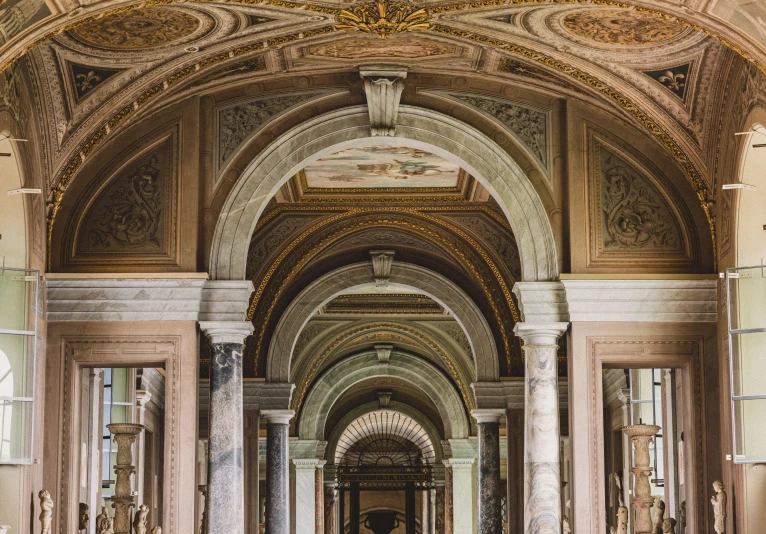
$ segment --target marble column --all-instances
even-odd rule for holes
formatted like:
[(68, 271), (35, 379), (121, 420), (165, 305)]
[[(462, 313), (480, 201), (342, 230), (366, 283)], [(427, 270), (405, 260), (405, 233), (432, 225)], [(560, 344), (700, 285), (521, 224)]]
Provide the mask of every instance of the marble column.
[(500, 420), (505, 414), (505, 410), (477, 409), (470, 413), (477, 422), (478, 436), (478, 534), (491, 534), (502, 532), (502, 519), (500, 463), (500, 443), (499, 438)]
[(453, 532), (456, 534), (468, 534), (476, 532), (476, 526), (474, 518), (474, 494), (476, 483), (473, 471), (475, 460), (472, 458), (453, 458), (449, 460), (449, 464), (452, 469), (452, 483), (453, 493), (452, 497), (453, 519)]
[(446, 534), (445, 511), (445, 486), (440, 486), (436, 488), (435, 509), (435, 532), (438, 534)]
[(453, 534), (453, 471), (448, 459), (444, 461), (445, 467), (444, 512), (444, 534)]
[(338, 521), (337, 514), (338, 516), (338, 490), (331, 487), (327, 489), (325, 497), (329, 503), (329, 505), (326, 516), (326, 530), (321, 534), (338, 534), (338, 529), (337, 525)]
[(320, 460), (317, 465), (314, 476), (314, 481), (315, 485), (314, 489), (315, 495), (315, 515), (316, 519), (315, 528), (315, 534), (324, 534), (325, 530), (325, 517), (324, 482), (324, 466), (327, 461)]
[(317, 494), (317, 472), (323, 472), (322, 467), (325, 462), (317, 459), (292, 459), (295, 467), (295, 534), (315, 534), (319, 532), (319, 525), (323, 523), (322, 496), (322, 486), (319, 487), (319, 494)]
[(250, 322), (200, 322), (200, 328), (209, 338), (211, 350), (210, 367), (210, 394), (208, 458), (208, 494), (206, 502), (207, 534), (245, 534), (244, 497), (243, 426), (242, 359), (245, 338), (254, 330)]
[(567, 329), (568, 323), (518, 323), (513, 330), (524, 341), (525, 369), (524, 464), (525, 471), (524, 518), (524, 530), (526, 534), (553, 533), (560, 534), (562, 526), (561, 508), (560, 455), (560, 440), (558, 394), (557, 340)]
[[(267, 428), (266, 479), (266, 512), (265, 531), (269, 534), (290, 534), (290, 529), (289, 452), (289, 422), (296, 413), (292, 410), (263, 410), (260, 415), (265, 419)], [(313, 503), (310, 511), (313, 515)], [(313, 484), (311, 494), (313, 495)]]

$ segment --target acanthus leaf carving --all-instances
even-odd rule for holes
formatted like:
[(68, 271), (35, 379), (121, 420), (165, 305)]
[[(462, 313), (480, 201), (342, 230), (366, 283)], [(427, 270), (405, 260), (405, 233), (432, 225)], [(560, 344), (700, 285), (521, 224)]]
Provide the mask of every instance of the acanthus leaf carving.
[(598, 175), (603, 246), (606, 251), (684, 251), (678, 225), (671, 211), (654, 186), (625, 160), (602, 145), (597, 143), (599, 171)]
[(153, 247), (159, 249), (161, 245), (158, 231), (160, 227), (163, 204), (162, 192), (163, 188), (163, 179), (160, 161), (156, 155), (152, 155), (148, 162), (140, 166), (136, 172), (121, 179), (114, 189), (109, 192), (106, 201), (101, 205), (98, 216), (94, 218), (87, 236), (89, 248), (109, 249), (114, 247), (131, 248)]

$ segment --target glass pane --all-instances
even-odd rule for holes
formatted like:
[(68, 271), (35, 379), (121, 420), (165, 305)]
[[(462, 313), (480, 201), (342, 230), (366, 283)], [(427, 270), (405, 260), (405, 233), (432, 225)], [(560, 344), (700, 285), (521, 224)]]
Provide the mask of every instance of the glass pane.
[(654, 410), (655, 408), (653, 403), (643, 402), (641, 403), (634, 403), (632, 406), (633, 414), (633, 424), (645, 424), (649, 425), (654, 424)]
[(731, 329), (736, 330), (758, 328), (766, 328), (766, 316), (763, 312), (763, 304), (766, 300), (766, 268), (756, 267), (747, 269), (740, 269), (733, 271), (739, 274), (740, 278), (729, 278), (729, 286), (731, 301), (730, 305), (731, 315)]
[(732, 349), (733, 355), (732, 366), (734, 387), (732, 392), (733, 396), (757, 395), (766, 395), (766, 332), (756, 332), (743, 334), (732, 334)]
[(22, 335), (0, 334), (0, 397), (32, 397), (33, 382), (34, 344), (34, 337)]
[(127, 418), (128, 410), (128, 406), (122, 405), (113, 405), (111, 412), (111, 423), (124, 423), (129, 422)]
[(37, 271), (0, 269), (0, 300), (3, 304), (0, 308), (0, 329), (31, 331), (35, 329), (35, 315), (36, 281), (26, 281), (27, 276), (32, 280), (37, 280)]
[(128, 378), (130, 374), (130, 370), (125, 368), (115, 368), (112, 372), (112, 400), (115, 402), (124, 402), (129, 400), (128, 396), (129, 392), (128, 384), (129, 384)]
[(734, 407), (736, 423), (735, 427), (737, 434), (736, 439), (737, 447), (735, 460), (754, 459), (766, 459), (766, 440), (763, 435), (763, 430), (766, 426), (766, 398), (756, 400), (743, 400), (734, 402)]
[(644, 400), (645, 401), (653, 401), (652, 391), (653, 393), (653, 376), (652, 369), (637, 369), (631, 371), (632, 375), (632, 393), (634, 401)]
[(31, 461), (31, 447), (33, 403), (28, 401), (18, 401), (0, 400), (0, 461), (4, 462), (15, 461)]

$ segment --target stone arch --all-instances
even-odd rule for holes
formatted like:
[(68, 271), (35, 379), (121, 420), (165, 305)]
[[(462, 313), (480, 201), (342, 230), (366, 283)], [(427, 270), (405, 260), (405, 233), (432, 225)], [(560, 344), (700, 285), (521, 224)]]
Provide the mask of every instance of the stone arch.
[(766, 109), (758, 107), (751, 112), (747, 119), (746, 126), (752, 134), (743, 136), (743, 143), (740, 157), (737, 181), (756, 186), (756, 190), (721, 191), (722, 200), (721, 219), (721, 239), (730, 239), (733, 235), (734, 263), (737, 267), (759, 265), (762, 261), (766, 239), (761, 225), (755, 222), (761, 219), (766, 198), (766, 177), (762, 171), (766, 163), (766, 154), (762, 149), (752, 147), (757, 143), (763, 143), (766, 137)]
[(470, 434), (470, 425), (464, 407), (454, 386), (437, 368), (417, 357), (398, 351), (392, 351), (390, 363), (380, 363), (376, 351), (367, 351), (343, 360), (324, 373), (313, 385), (301, 412), (298, 424), (298, 435), (303, 439), (324, 440), (324, 433), (327, 417), (332, 407), (346, 390), (364, 379), (383, 377), (395, 377), (410, 383), (424, 392), (435, 403), (443, 422), (446, 436), (455, 439), (467, 438)]
[(214, 233), (209, 270), (213, 279), (244, 279), (250, 238), (268, 201), (283, 183), (313, 161), (340, 150), (371, 143), (414, 147), (427, 150), (458, 164), (483, 184), (497, 199), (510, 223), (519, 247), (523, 281), (554, 280), (558, 277), (557, 255), (552, 229), (542, 202), (527, 176), (501, 147), (473, 127), (440, 113), (410, 106), (400, 106), (395, 137), (371, 137), (367, 106), (358, 106), (338, 110), (313, 118), (283, 134), (253, 160), (233, 187), (223, 207)]
[(391, 401), (388, 407), (382, 408), (379, 403), (375, 402), (366, 403), (357, 407), (346, 414), (340, 420), (335, 427), (327, 442), (328, 444), (325, 450), (325, 458), (330, 465), (334, 464), (335, 453), (339, 441), (342, 434), (351, 423), (360, 417), (372, 412), (384, 410), (398, 412), (411, 418), (421, 426), (429, 437), (433, 445), (436, 457), (436, 463), (439, 464), (443, 458), (442, 437), (435, 426), (426, 415), (416, 408), (402, 402)]
[[(476, 381), (487, 382), (499, 380), (496, 346), (489, 325), (477, 306), (461, 289), (448, 279), (428, 269), (416, 265), (394, 261), (390, 274), (389, 285), (422, 291), (449, 311), (468, 337), (474, 357)], [(319, 278), (303, 290), (290, 304), (283, 314), (276, 328), (269, 348), (266, 375), (267, 382), (290, 382), (293, 351), (300, 333), (311, 318), (318, 310), (342, 291), (376, 284), (371, 263), (358, 263), (337, 269)]]

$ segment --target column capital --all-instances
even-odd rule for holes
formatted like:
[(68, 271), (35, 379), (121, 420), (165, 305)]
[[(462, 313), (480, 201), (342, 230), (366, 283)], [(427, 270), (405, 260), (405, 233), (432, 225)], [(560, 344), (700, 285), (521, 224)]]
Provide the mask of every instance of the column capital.
[(479, 424), (486, 423), (499, 423), (500, 419), (506, 415), (506, 410), (502, 409), (475, 409), (471, 411), (471, 415)]
[(313, 470), (323, 468), (326, 463), (326, 460), (314, 459), (293, 459), (292, 461), (294, 465), (296, 470)]
[(143, 408), (152, 398), (152, 394), (146, 390), (138, 389), (135, 391), (136, 403), (138, 406)]
[(199, 323), (200, 329), (208, 337), (211, 344), (231, 343), (238, 344), (244, 344), (245, 338), (252, 334), (254, 330), (253, 324), (248, 321), (204, 321)]
[(558, 338), (562, 336), (567, 330), (569, 323), (565, 322), (524, 322), (518, 323), (514, 326), (514, 332), (517, 336), (522, 338), (527, 345), (541, 345), (556, 344)]
[(552, 282), (518, 282), (514, 284), (512, 292), (516, 295), (524, 322), (544, 323), (568, 321), (569, 315), (565, 287), (561, 282), (556, 281)]
[(265, 419), (268, 424), (289, 424), (292, 419), (295, 415), (295, 410), (288, 410), (276, 409), (274, 410), (261, 410), (260, 413), (261, 417)]
[(450, 467), (454, 470), (465, 470), (472, 469), (475, 459), (471, 458), (451, 458), (444, 461), (445, 466)]

